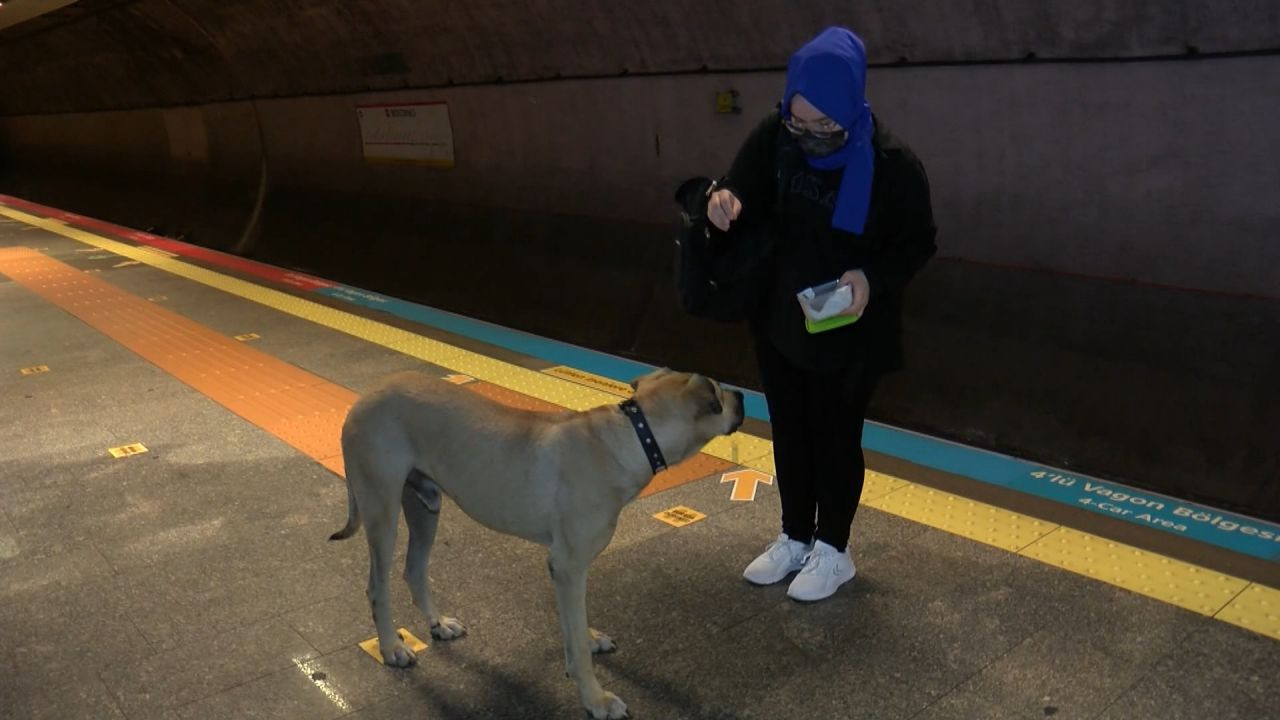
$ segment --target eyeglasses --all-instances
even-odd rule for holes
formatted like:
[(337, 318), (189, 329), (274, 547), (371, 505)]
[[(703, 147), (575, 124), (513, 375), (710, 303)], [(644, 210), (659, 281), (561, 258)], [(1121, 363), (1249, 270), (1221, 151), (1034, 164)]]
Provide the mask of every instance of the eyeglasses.
[(802, 135), (808, 133), (816, 137), (825, 139), (847, 132), (839, 124), (829, 118), (825, 118), (816, 122), (800, 122), (793, 117), (789, 117), (784, 120), (784, 125), (788, 131), (794, 135)]

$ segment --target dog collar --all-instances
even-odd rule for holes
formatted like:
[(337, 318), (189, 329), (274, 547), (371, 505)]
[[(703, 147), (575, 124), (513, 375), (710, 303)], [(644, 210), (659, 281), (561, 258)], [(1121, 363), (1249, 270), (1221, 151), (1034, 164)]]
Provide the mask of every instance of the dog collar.
[(642, 411), (634, 399), (628, 399), (619, 404), (626, 417), (630, 420), (655, 475), (668, 468), (665, 459)]

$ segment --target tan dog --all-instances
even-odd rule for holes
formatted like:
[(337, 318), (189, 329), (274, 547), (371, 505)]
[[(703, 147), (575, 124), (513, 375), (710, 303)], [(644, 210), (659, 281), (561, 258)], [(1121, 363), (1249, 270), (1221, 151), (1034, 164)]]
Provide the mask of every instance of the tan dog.
[(387, 664), (403, 668), (416, 660), (398, 636), (390, 612), (388, 576), (392, 564), (399, 513), (403, 507), (410, 532), (404, 575), (416, 606), (427, 616), (433, 637), (443, 640), (459, 637), (465, 630), (457, 620), (437, 613), (429, 594), (427, 564), (437, 527), (441, 490), (478, 523), (549, 547), (549, 566), (556, 594), (569, 674), (576, 680), (584, 706), (595, 719), (627, 717), (626, 704), (601, 687), (592, 670), (591, 653), (612, 651), (613, 641), (588, 627), (585, 603), (587, 568), (612, 539), (621, 508), (635, 498), (667, 460), (674, 464), (694, 454), (713, 437), (734, 432), (744, 422), (743, 395), (726, 389), (706, 377), (662, 369), (637, 379), (632, 400), (583, 412), (541, 413), (507, 407), (443, 380), (418, 373), (398, 373), (364, 396), (350, 410), (341, 432), (350, 507), (347, 525), (330, 539), (347, 539), (364, 521), (370, 552), (368, 592), (382, 655)]

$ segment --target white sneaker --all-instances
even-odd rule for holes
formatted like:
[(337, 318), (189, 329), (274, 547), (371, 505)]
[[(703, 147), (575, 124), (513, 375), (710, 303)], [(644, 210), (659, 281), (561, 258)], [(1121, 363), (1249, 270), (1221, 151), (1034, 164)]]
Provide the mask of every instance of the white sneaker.
[(808, 602), (821, 600), (833, 595), (839, 586), (853, 579), (856, 573), (856, 569), (847, 548), (841, 551), (821, 541), (817, 541), (813, 549), (805, 559), (803, 568), (790, 585), (787, 594), (794, 600)]
[(765, 551), (748, 565), (743, 574), (746, 580), (757, 585), (769, 585), (779, 582), (791, 573), (800, 570), (804, 565), (804, 559), (811, 549), (809, 545), (791, 539), (783, 532), (767, 547)]

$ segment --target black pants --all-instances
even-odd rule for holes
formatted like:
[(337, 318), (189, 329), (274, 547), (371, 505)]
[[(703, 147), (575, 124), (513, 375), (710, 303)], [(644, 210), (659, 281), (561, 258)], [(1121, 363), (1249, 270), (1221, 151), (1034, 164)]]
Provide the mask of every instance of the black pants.
[(813, 537), (843, 551), (846, 546), (864, 482), (865, 463), (861, 444), (863, 423), (879, 374), (844, 370), (833, 373), (814, 373), (795, 366), (766, 340), (757, 337), (755, 344), (759, 368), (771, 419), (776, 474), (782, 509), (782, 530), (792, 539), (808, 543)]

